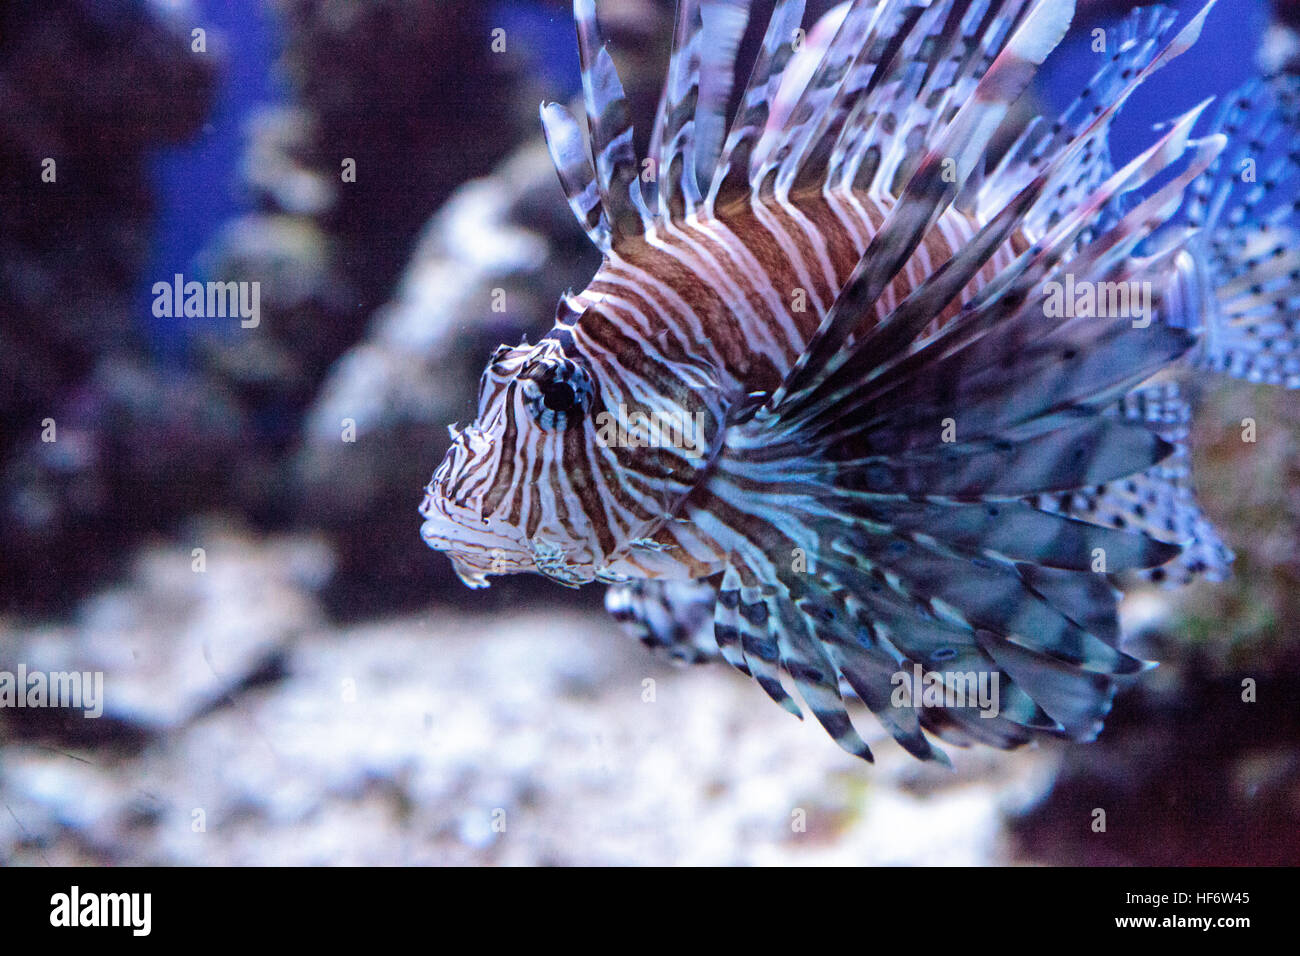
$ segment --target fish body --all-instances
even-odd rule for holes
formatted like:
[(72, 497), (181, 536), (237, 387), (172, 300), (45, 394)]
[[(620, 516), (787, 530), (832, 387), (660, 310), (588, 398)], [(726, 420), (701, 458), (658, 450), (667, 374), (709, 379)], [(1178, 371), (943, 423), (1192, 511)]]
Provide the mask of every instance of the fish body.
[[(745, 0), (681, 0), (671, 60), (647, 161), (634, 156), (626, 105), (590, 0), (575, 2), (588, 130), (557, 105), (543, 105), (542, 122), (569, 205), (605, 259), (587, 288), (561, 298), (554, 328), (536, 344), (499, 348), (482, 376), (476, 421), (460, 430), (425, 492), (423, 536), (476, 588), (494, 574), (536, 571), (567, 585), (609, 582), (608, 608), (644, 640), (696, 661), (716, 652), (792, 713), (801, 713), (787, 682), (841, 747), (870, 760), (843, 702), (858, 696), (906, 750), (923, 759), (947, 760), (930, 737), (1011, 747), (1046, 733), (1087, 740), (1099, 731), (1117, 680), (1146, 666), (1120, 649), (1116, 585), (1131, 577), (1176, 581), (1224, 574), (1231, 556), (1195, 502), (1185, 441), (1190, 413), (1176, 376), (1205, 367), (1294, 387), (1300, 382), (1295, 313), (1300, 295), (1294, 200), (1260, 205), (1300, 162), (1277, 114), (1292, 92), (1264, 85), (1236, 97), (1205, 136), (1192, 135), (1206, 103), (1167, 124), (1147, 150), (1117, 170), (1105, 148), (1110, 121), (1135, 88), (1197, 40), (1209, 6), (1175, 32), (1170, 12), (1144, 9), (1111, 33), (1096, 78), (1058, 122), (1034, 121), (995, 162), (988, 154), (1008, 111), (1069, 26), (1074, 5), (1056, 0), (852, 0), (805, 34), (800, 0), (777, 2), (735, 116), (729, 118), (735, 56), (751, 12)], [(1260, 187), (1235, 182), (1236, 160), (1271, 144), (1281, 146)], [(957, 694), (963, 685), (998, 688), (996, 705)], [(918, 674), (938, 687), (938, 700), (920, 694)]]

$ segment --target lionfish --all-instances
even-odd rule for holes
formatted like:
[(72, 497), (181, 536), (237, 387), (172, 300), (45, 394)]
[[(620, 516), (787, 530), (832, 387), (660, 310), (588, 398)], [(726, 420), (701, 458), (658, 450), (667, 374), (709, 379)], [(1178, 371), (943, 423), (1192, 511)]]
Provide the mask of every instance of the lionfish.
[[(1128, 581), (1222, 578), (1232, 557), (1198, 506), (1189, 480), (1188, 407), (1177, 373), (1212, 368), (1245, 379), (1300, 387), (1300, 262), (1295, 229), (1300, 203), (1273, 188), (1300, 165), (1283, 120), (1295, 90), (1260, 80), (1227, 102), (1209, 135), (1191, 135), (1208, 100), (1153, 133), (1154, 144), (1119, 169), (1109, 159), (1108, 132), (1119, 108), (1146, 79), (1196, 42), (1209, 6), (1171, 35), (1175, 13), (1145, 7), (1106, 34), (1097, 74), (1063, 115), (1007, 136), (1008, 113), (1072, 23), (1073, 0), (852, 0), (803, 31), (803, 0), (775, 2), (745, 88), (733, 98), (734, 64), (749, 22), (748, 0), (678, 0), (671, 58), (646, 159), (638, 160), (621, 83), (598, 28), (594, 0), (574, 0), (586, 128), (556, 103), (540, 109), (547, 142), (570, 206), (604, 260), (587, 288), (562, 296), (553, 328), (535, 344), (498, 348), (481, 378), (476, 422), (459, 430), (425, 492), (422, 536), (475, 588), (491, 575), (534, 571), (567, 585), (608, 582), (607, 607), (647, 643), (674, 648), (686, 659), (718, 654), (794, 715), (803, 716), (787, 684), (845, 751), (872, 760), (844, 705), (855, 695), (911, 755), (949, 762), (931, 738), (1009, 748), (1046, 734), (1086, 741), (1098, 734), (1119, 680), (1150, 666), (1122, 650), (1116, 603)], [(947, 693), (938, 704), (894, 691), (919, 673), (997, 680), (997, 709)], [(1124, 310), (1114, 290), (1145, 290), (1150, 308)], [(1258, 177), (1239, 172), (1260, 157)]]

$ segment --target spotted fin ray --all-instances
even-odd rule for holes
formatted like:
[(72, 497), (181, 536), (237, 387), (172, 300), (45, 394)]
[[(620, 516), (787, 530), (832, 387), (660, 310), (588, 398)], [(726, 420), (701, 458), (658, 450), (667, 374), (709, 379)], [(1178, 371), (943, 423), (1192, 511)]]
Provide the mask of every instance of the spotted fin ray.
[(701, 663), (718, 658), (718, 650), (713, 631), (714, 609), (717, 602), (717, 586), (707, 581), (636, 580), (609, 586), (605, 596), (606, 609), (628, 634), (655, 651), (664, 653), (675, 662), (687, 664)]
[(1215, 123), (1233, 145), (1194, 190), (1194, 200), (1187, 209), (1186, 222), (1199, 231), (1197, 258), (1182, 261), (1180, 290), (1186, 301), (1185, 315), (1206, 315), (1201, 347), (1195, 358), (1197, 366), (1254, 382), (1300, 388), (1300, 77), (1275, 77), (1249, 84), (1225, 103)]

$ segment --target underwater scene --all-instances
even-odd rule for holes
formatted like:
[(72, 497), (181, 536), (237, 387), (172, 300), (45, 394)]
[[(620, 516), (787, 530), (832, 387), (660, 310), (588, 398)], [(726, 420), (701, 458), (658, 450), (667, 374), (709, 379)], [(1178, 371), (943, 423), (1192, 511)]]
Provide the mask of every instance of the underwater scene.
[(0, 866), (549, 865), (1275, 866), (1300, 864), (1300, 5), (1286, 0), (852, 0), (7, 0), (0, 21)]

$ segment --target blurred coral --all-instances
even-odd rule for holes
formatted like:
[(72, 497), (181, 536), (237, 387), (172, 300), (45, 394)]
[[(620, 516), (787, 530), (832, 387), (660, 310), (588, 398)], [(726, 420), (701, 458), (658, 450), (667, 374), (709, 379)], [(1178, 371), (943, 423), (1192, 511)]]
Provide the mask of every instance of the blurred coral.
[[(174, 434), (165, 398), (172, 386), (145, 369), (148, 359), (137, 307), (143, 270), (151, 252), (154, 201), (148, 184), (150, 152), (193, 135), (208, 110), (217, 78), (210, 58), (191, 54), (189, 40), (175, 25), (184, 5), (134, 2), (105, 6), (88, 0), (7, 3), (0, 11), (0, 312), (0, 485), (0, 605), (57, 606), (67, 598), (68, 586), (112, 565), (140, 510), (131, 465), (157, 447), (154, 435), (112, 430), (155, 422)], [(63, 429), (61, 446), (40, 442), (49, 420)], [(118, 467), (119, 452), (132, 459)], [(146, 472), (159, 465), (156, 453)]]
[[(1149, 591), (1128, 597), (1125, 610), (1135, 652), (1161, 664), (1122, 691), (1097, 743), (1068, 751), (1060, 775), (1046, 800), (1014, 825), (1021, 852), (1044, 863), (1174, 865), (1297, 864), (1300, 860), (1300, 721), (1294, 690), (1300, 678), (1300, 513), (1300, 393), (1219, 381), (1202, 396), (1193, 433), (1195, 466), (1205, 507), (1236, 554), (1232, 579), (1174, 591)], [(1097, 833), (1089, 827), (1096, 807), (1107, 812), (1107, 832)]]

